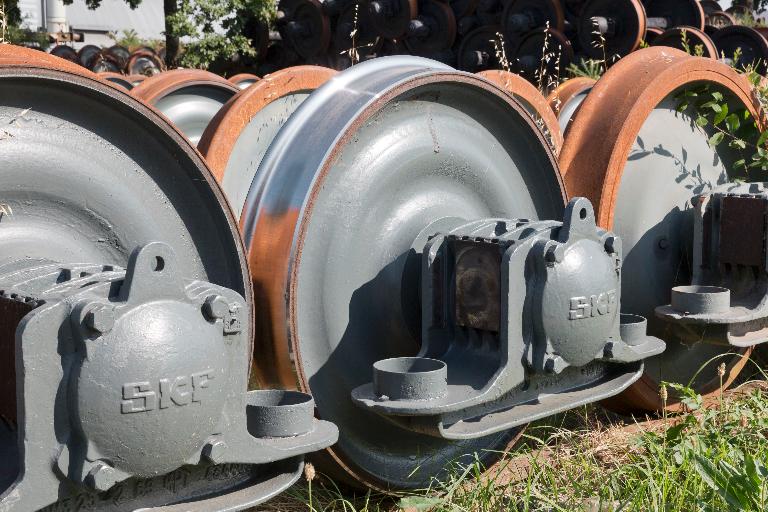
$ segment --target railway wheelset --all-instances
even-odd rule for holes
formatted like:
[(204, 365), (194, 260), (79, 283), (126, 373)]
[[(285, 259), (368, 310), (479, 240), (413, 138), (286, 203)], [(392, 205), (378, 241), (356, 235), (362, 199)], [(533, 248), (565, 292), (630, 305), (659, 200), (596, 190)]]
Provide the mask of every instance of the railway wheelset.
[(645, 45), (661, 45), (696, 51), (702, 56), (718, 58), (724, 55), (731, 60), (737, 48), (742, 48), (741, 64), (757, 64), (768, 60), (768, 50), (763, 29), (741, 26), (735, 12), (726, 12), (715, 0), (389, 0), (351, 1), (284, 0), (279, 3), (277, 24), (284, 48), (295, 53), (294, 63), (300, 61), (343, 69), (353, 64), (348, 52), (355, 48), (357, 61), (393, 54), (410, 54), (432, 58), (466, 71), (476, 72), (504, 68), (526, 76), (530, 81), (544, 81), (542, 75), (563, 77), (569, 65), (582, 59), (603, 60), (610, 64)]
[[(388, 491), (421, 487), (444, 475), (448, 464), (472, 453), (491, 465), (532, 421), (595, 401), (623, 413), (678, 407), (657, 398), (661, 380), (687, 382), (706, 395), (733, 381), (766, 335), (766, 216), (768, 192), (762, 182), (742, 183), (731, 148), (707, 144), (711, 134), (677, 103), (681, 92), (705, 85), (762, 129), (763, 118), (748, 82), (725, 64), (664, 47), (643, 49), (618, 62), (586, 93), (577, 91), (578, 107), (551, 112), (545, 99), (514, 74), (468, 74), (433, 60), (400, 55), (364, 63), (343, 72), (303, 66), (264, 77), (244, 89), (196, 74), (152, 77), (130, 91), (66, 61), (9, 46), (0, 46), (0, 147), (5, 165), (0, 176), (0, 374), (4, 391), (0, 410), (0, 495), (2, 510), (242, 510), (273, 497), (299, 479), (305, 455), (340, 483)], [(722, 361), (729, 370), (721, 380), (716, 368)]]

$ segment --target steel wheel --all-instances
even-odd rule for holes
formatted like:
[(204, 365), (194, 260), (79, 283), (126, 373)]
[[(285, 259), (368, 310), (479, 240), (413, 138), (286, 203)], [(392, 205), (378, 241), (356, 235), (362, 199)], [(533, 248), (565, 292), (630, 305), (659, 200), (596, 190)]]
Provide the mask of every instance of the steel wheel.
[(700, 30), (704, 30), (705, 20), (705, 15), (704, 10), (698, 0), (644, 0), (643, 3), (648, 18), (658, 18), (666, 20), (666, 27), (659, 27), (666, 29), (681, 26), (689, 26), (694, 27)]
[(250, 73), (241, 73), (230, 77), (228, 80), (237, 86), (241, 89), (245, 89), (252, 85), (260, 79), (258, 76)]
[(404, 40), (406, 46), (414, 55), (428, 55), (449, 49), (455, 41), (457, 28), (455, 16), (449, 5), (437, 0), (420, 0), (418, 6), (419, 18), (426, 26), (424, 32), (410, 33)]
[(349, 482), (385, 489), (417, 487), (442, 474), (447, 463), (474, 451), (486, 462), (493, 460), (504, 447), (520, 433), (514, 430), (471, 441), (452, 442), (399, 429), (386, 420), (357, 408), (350, 398), (351, 389), (370, 380), (370, 364), (383, 357), (416, 353), (419, 343), (418, 285), (410, 278), (420, 265), (411, 247), (416, 239), (441, 219), (492, 216), (547, 218), (561, 215), (565, 201), (553, 155), (527, 113), (513, 99), (479, 77), (413, 57), (391, 57), (365, 62), (343, 73), (310, 96), (285, 124), (265, 155), (240, 220), (249, 251), (249, 262), (261, 307), (257, 340), (260, 357), (254, 363), (256, 381), (312, 390), (320, 417), (337, 422), (344, 435), (328, 454), (322, 469)]
[(108, 72), (102, 72), (97, 75), (102, 79), (108, 81), (117, 85), (123, 88), (129, 92), (134, 86), (133, 82), (129, 78), (124, 75), (118, 73)]
[(653, 40), (652, 46), (666, 46), (685, 51), (684, 40), (691, 50), (697, 52), (701, 47), (701, 57), (716, 59), (718, 58), (718, 52), (714, 42), (704, 31), (691, 27), (676, 27), (667, 30)]
[(502, 70), (487, 70), (477, 74), (509, 93), (520, 103), (531, 116), (536, 124), (543, 132), (545, 137), (555, 153), (558, 154), (562, 146), (563, 136), (557, 118), (546, 99), (537, 89), (521, 76)]
[(216, 178), (221, 184), (236, 216), (240, 215), (249, 189), (263, 157), (277, 133), (290, 116), (311, 93), (337, 73), (332, 69), (313, 66), (299, 66), (279, 71), (266, 77), (236, 96), (223, 107), (209, 124), (201, 138), (199, 148)]
[(661, 29), (652, 27), (646, 27), (646, 33), (644, 41), (649, 45), (653, 45), (656, 39), (659, 36), (665, 32)]
[(200, 70), (173, 70), (147, 79), (133, 89), (130, 94), (154, 106), (179, 128), (193, 144), (197, 144), (206, 127), (222, 106), (240, 90), (237, 86), (215, 74)]
[(152, 76), (160, 73), (164, 68), (164, 64), (154, 51), (146, 50), (137, 50), (131, 54), (131, 56), (128, 62), (126, 72), (131, 75), (135, 75)]
[[(560, 76), (564, 75), (565, 71), (573, 60), (574, 54), (570, 41), (565, 35), (554, 29), (535, 30), (525, 35), (519, 42), (513, 53), (514, 57), (513, 71), (517, 72), (533, 83), (541, 84), (542, 88), (546, 88), (550, 80), (556, 82)], [(546, 48), (547, 53), (543, 54)]]
[[(0, 158), (4, 161), (0, 190), (4, 202), (14, 213), (3, 220), (6, 229), (0, 230), (0, 242), (4, 248), (0, 263), (13, 254), (26, 254), (31, 258), (72, 261), (96, 261), (125, 266), (133, 248), (160, 238), (174, 248), (185, 275), (210, 281), (239, 291), (251, 305), (251, 286), (236, 223), (220, 190), (199, 154), (165, 119), (121, 89), (64, 60), (46, 56), (28, 65), (31, 51), (3, 44), (0, 48), (0, 117), (3, 130), (15, 142), (0, 145)], [(10, 363), (12, 370), (0, 365), (0, 375), (13, 377), (14, 347), (0, 346), (2, 365)], [(0, 413), (15, 412), (14, 382), (4, 387), (13, 397), (3, 396)], [(84, 239), (104, 243), (83, 243)]]
[[(663, 338), (666, 330), (664, 324), (654, 319), (654, 307), (669, 303), (670, 288), (686, 277), (687, 245), (684, 209), (689, 208), (692, 196), (728, 179), (727, 171), (736, 158), (724, 144), (713, 149), (708, 144), (709, 134), (694, 124), (688, 112), (677, 113), (674, 95), (688, 86), (708, 83), (724, 94), (735, 107), (747, 109), (753, 116), (758, 116), (759, 108), (751, 96), (751, 88), (747, 80), (724, 64), (710, 59), (695, 58), (675, 49), (656, 47), (639, 51), (620, 61), (597, 83), (576, 114), (568, 133), (560, 158), (569, 195), (588, 197), (594, 203), (598, 224), (621, 235), (625, 255), (622, 288), (622, 307), (625, 312), (648, 315), (650, 331)], [(704, 368), (693, 383), (694, 390), (706, 394), (720, 388), (716, 368), (723, 360), (730, 367), (722, 384), (729, 385), (745, 364), (751, 348), (734, 355), (729, 347), (699, 344), (692, 347), (667, 338), (667, 351), (662, 355), (647, 361), (645, 376), (608, 406), (621, 410), (658, 410), (662, 406), (658, 391), (661, 380), (687, 384), (707, 360), (718, 355), (724, 358)], [(630, 83), (634, 94), (626, 94)]]
[(74, 63), (79, 63), (80, 62), (76, 51), (72, 48), (68, 46), (64, 45), (57, 45), (50, 50), (50, 54), (57, 57), (61, 58)]
[[(578, 26), (578, 36), (582, 51), (592, 58), (603, 59), (613, 62), (617, 56), (622, 57), (636, 50), (646, 34), (646, 20), (645, 11), (640, 0), (589, 0), (582, 8)], [(604, 45), (595, 33), (597, 26), (593, 18), (609, 18), (614, 20), (615, 28), (612, 34), (603, 35)]]
[(565, 16), (560, 0), (510, 0), (506, 5), (502, 14), (501, 23), (504, 30), (504, 34), (508, 41), (513, 44), (529, 32), (536, 29), (543, 29), (547, 27), (559, 31), (563, 31), (565, 26)]
[(325, 53), (329, 46), (331, 39), (331, 30), (330, 21), (323, 11), (322, 4), (319, 0), (280, 0), (279, 9), (283, 16), (278, 19), (278, 25), (281, 36), (301, 57), (308, 59)]
[(564, 82), (551, 92), (547, 98), (551, 109), (555, 112), (562, 134), (566, 133), (572, 119), (579, 107), (596, 83), (596, 80), (586, 77), (577, 77)]
[(461, 38), (457, 53), (457, 68), (464, 71), (477, 72), (483, 70), (498, 68), (500, 64), (497, 55), (497, 46), (502, 46), (498, 35), (502, 29), (495, 25), (487, 25), (476, 28)]
[(98, 46), (89, 44), (82, 47), (77, 53), (80, 64), (85, 67), (88, 67), (88, 63), (91, 58), (102, 51)]
[(737, 52), (741, 52), (736, 64), (738, 67), (753, 66), (758, 73), (765, 74), (768, 69), (768, 39), (759, 31), (750, 27), (735, 25), (720, 29), (711, 36), (721, 57), (731, 64)]
[(418, 5), (417, 0), (373, 0), (370, 5), (371, 22), (374, 28), (381, 37), (390, 40), (399, 40), (407, 33), (410, 21), (418, 16)]

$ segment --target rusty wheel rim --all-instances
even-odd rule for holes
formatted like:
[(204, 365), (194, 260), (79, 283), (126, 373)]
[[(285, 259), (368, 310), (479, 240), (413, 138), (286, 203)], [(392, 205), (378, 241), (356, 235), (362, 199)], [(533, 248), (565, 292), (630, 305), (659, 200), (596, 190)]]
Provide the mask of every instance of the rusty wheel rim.
[(675, 27), (665, 31), (654, 39), (652, 46), (666, 46), (682, 50), (684, 50), (683, 39), (684, 34), (690, 49), (695, 51), (697, 56), (700, 47), (701, 49), (701, 57), (716, 59), (718, 58), (718, 51), (712, 39), (702, 30), (692, 27)]
[(596, 80), (586, 77), (579, 77), (567, 80), (561, 84), (548, 95), (547, 100), (551, 108), (556, 114), (561, 131), (565, 135), (572, 119), (579, 106), (592, 88), (594, 87)]
[(332, 78), (337, 72), (332, 69), (315, 66), (297, 66), (268, 75), (232, 98), (215, 116), (208, 125), (200, 140), (198, 147), (227, 196), (236, 216), (240, 214), (251, 184), (261, 161), (277, 132), (310, 93)]
[(485, 70), (477, 74), (512, 95), (525, 109), (531, 116), (536, 124), (543, 132), (548, 142), (557, 155), (562, 147), (563, 137), (557, 118), (548, 101), (532, 84), (519, 75), (503, 70)]
[(240, 90), (237, 86), (223, 78), (210, 72), (199, 70), (180, 70), (167, 72), (148, 78), (130, 91), (133, 96), (155, 107), (181, 130), (193, 144), (197, 144), (206, 127), (222, 106)]
[[(687, 146), (685, 158), (677, 156), (662, 146), (656, 147), (642, 139), (653, 140), (654, 134), (685, 126), (692, 135), (686, 141), (695, 140), (707, 147), (707, 137), (698, 133), (689, 119), (681, 114), (678, 122), (671, 95), (685, 86), (707, 82), (727, 93), (729, 98), (749, 111), (755, 119), (760, 119), (759, 106), (746, 79), (724, 64), (715, 60), (692, 57), (676, 49), (661, 47), (654, 47), (639, 51), (620, 61), (597, 83), (582, 104), (572, 122), (560, 158), (569, 196), (585, 196), (594, 203), (598, 225), (622, 235), (625, 251), (622, 302), (628, 311), (648, 315), (650, 324), (656, 302), (667, 303), (670, 298), (657, 290), (667, 290), (675, 280), (679, 265), (651, 257), (638, 269), (633, 262), (644, 251), (656, 255), (652, 229), (641, 226), (643, 221), (654, 227), (675, 226), (682, 217), (677, 214), (699, 187), (706, 191), (708, 177), (714, 182), (724, 178), (726, 155), (720, 153), (716, 163), (699, 163), (698, 174), (687, 173), (687, 165), (695, 166), (698, 155), (690, 156), (695, 148)], [(645, 375), (624, 393), (606, 405), (618, 410), (658, 410), (663, 407), (659, 394), (660, 377), (654, 375), (664, 359), (651, 358), (647, 363)], [(745, 365), (752, 349), (747, 349), (725, 357), (727, 372), (723, 379), (724, 386), (730, 385)], [(716, 392), (720, 387), (719, 378), (714, 374), (718, 361), (706, 368), (694, 385), (698, 392), (705, 394)], [(698, 348), (689, 362), (671, 371), (671, 381), (687, 380), (674, 377), (699, 368), (693, 358), (707, 359), (708, 348)], [(677, 358), (676, 365), (684, 353), (680, 343), (667, 340), (667, 352), (657, 358)], [(636, 171), (638, 162), (662, 174), (625, 174), (625, 168)], [(662, 192), (644, 183), (655, 183), (657, 179), (665, 185)], [(665, 170), (669, 173), (684, 173), (684, 178), (675, 186), (676, 174), (664, 175)], [(701, 180), (689, 189), (687, 180), (697, 177)], [(664, 337), (664, 326), (654, 326), (660, 336)], [(670, 410), (679, 405), (672, 399), (667, 405)], [(672, 249), (665, 258), (679, 258)], [(714, 355), (729, 352), (711, 349)], [(637, 93), (627, 95), (628, 86)], [(673, 162), (683, 162), (678, 170)], [(660, 115), (652, 124), (648, 119)], [(653, 276), (652, 283), (641, 284)], [(656, 297), (646, 298), (656, 290)], [(628, 218), (628, 212), (633, 212), (634, 218)], [(648, 237), (641, 241), (640, 235)]]

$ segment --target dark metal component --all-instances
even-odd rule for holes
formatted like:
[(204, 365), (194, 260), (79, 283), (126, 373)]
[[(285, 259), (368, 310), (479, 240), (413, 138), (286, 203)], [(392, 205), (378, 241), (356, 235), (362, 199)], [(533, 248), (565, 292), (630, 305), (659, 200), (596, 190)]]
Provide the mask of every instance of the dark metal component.
[(383, 39), (379, 35), (373, 23), (371, 12), (366, 4), (354, 2), (346, 6), (336, 20), (333, 44), (333, 51), (337, 54), (348, 54), (351, 50), (355, 56), (355, 61), (359, 62), (375, 55), (383, 43)]
[(545, 31), (541, 30), (532, 31), (521, 39), (512, 54), (514, 56), (511, 65), (513, 70), (534, 83), (545, 80), (543, 77), (559, 77), (566, 76), (566, 70), (573, 60), (574, 52), (569, 40), (565, 35), (553, 28)]
[(692, 285), (672, 288), (672, 305), (658, 307), (655, 314), (675, 326), (676, 333), (689, 342), (703, 341), (740, 347), (747, 347), (768, 341), (768, 268), (766, 264), (768, 237), (768, 194), (764, 184), (753, 183), (740, 185), (725, 185), (695, 199), (694, 245)]
[(127, 73), (130, 75), (137, 75), (152, 76), (161, 72), (164, 68), (164, 64), (154, 51), (140, 50), (136, 50), (131, 56), (128, 62), (127, 69)]
[(110, 55), (115, 61), (119, 68), (119, 72), (125, 72), (127, 68), (131, 55), (130, 51), (126, 48), (122, 46), (118, 45), (114, 45), (103, 51), (104, 53)]
[(494, 25), (482, 26), (477, 28), (462, 38), (457, 53), (457, 65), (458, 69), (473, 72), (498, 68), (499, 64), (498, 54), (502, 47), (499, 36), (501, 28)]
[[(665, 343), (645, 334), (645, 318), (620, 316), (620, 272), (622, 255), (619, 238), (596, 227), (590, 202), (579, 197), (568, 204), (563, 222), (490, 219), (463, 224), (431, 238), (422, 251), (422, 345), (417, 357), (382, 360), (373, 365), (374, 380), (351, 391), (356, 405), (386, 416), (406, 429), (448, 439), (472, 439), (517, 426), (580, 405), (617, 394), (642, 376), (642, 359), (662, 353)], [(621, 338), (622, 330), (631, 336), (630, 343)], [(621, 319), (630, 325), (621, 329)]]
[(578, 37), (582, 52), (592, 58), (601, 59), (605, 58), (612, 62), (618, 57), (622, 57), (637, 49), (646, 32), (645, 14), (639, 0), (589, 0), (582, 8), (577, 27)]
[(437, 0), (420, 0), (418, 6), (419, 13), (418, 18), (411, 20), (405, 42), (408, 49), (415, 55), (427, 55), (449, 49), (453, 44), (456, 38), (456, 21), (453, 12), (448, 5)]
[(715, 0), (699, 0), (699, 3), (707, 16), (713, 12), (721, 12), (724, 10), (719, 3)]
[(703, 30), (705, 25), (705, 15), (704, 10), (698, 0), (643, 0), (643, 4), (647, 15), (647, 26), (665, 29), (681, 26), (688, 26)]
[[(754, 28), (737, 25), (722, 28), (713, 34), (712, 38), (722, 59), (728, 63), (740, 67), (753, 66), (759, 74), (765, 74), (768, 69), (768, 41), (765, 34)], [(738, 62), (734, 62), (734, 58), (738, 54)]]
[(501, 22), (505, 37), (509, 43), (514, 45), (521, 38), (533, 30), (549, 28), (561, 31), (564, 29), (564, 15), (560, 0), (512, 0), (507, 2), (502, 15)]
[(416, 0), (372, 0), (369, 5), (372, 25), (380, 36), (387, 39), (399, 39), (407, 33), (410, 21), (417, 17), (417, 4)]
[(52, 48), (49, 53), (52, 55), (59, 57), (72, 62), (80, 64), (78, 54), (72, 47), (64, 45), (57, 45)]
[(730, 26), (737, 25), (737, 20), (730, 14), (725, 12), (717, 11), (715, 12), (707, 13), (705, 31), (716, 30)]
[(88, 44), (82, 47), (77, 53), (79, 62), (82, 66), (87, 67), (90, 60), (93, 56), (101, 52), (101, 48), (97, 46)]
[(278, 7), (278, 14), (277, 25), (283, 40), (289, 44), (301, 57), (308, 59), (324, 54), (328, 49), (331, 39), (331, 32), (330, 21), (322, 7), (322, 3), (318, 0), (280, 0)]

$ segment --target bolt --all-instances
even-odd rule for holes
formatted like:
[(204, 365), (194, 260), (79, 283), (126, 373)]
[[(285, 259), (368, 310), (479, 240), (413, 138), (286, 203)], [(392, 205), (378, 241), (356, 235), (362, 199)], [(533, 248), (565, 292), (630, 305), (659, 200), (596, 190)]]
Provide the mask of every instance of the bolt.
[(549, 355), (544, 364), (544, 369), (547, 373), (554, 374), (559, 374), (568, 366), (564, 360), (559, 356), (553, 356)]
[(89, 308), (84, 317), (84, 322), (86, 326), (92, 330), (102, 334), (108, 333), (115, 326), (115, 315), (114, 306), (98, 304)]
[(667, 238), (661, 238), (658, 242), (658, 246), (660, 249), (665, 250), (669, 247), (670, 244)]
[(107, 463), (103, 461), (96, 461), (93, 465), (87, 475), (84, 482), (89, 489), (99, 492), (103, 492), (108, 490), (116, 484), (116, 474), (114, 469)]
[(617, 252), (618, 241), (617, 237), (613, 236), (608, 236), (604, 242), (604, 247), (607, 253), (612, 254)]
[(206, 298), (202, 309), (205, 316), (208, 320), (213, 321), (224, 318), (229, 311), (229, 304), (224, 297), (217, 295), (211, 295)]
[(207, 443), (204, 447), (202, 451), (202, 455), (210, 462), (214, 464), (218, 464), (222, 461), (227, 450), (227, 445), (224, 441), (220, 440), (215, 440)]

